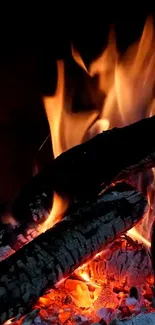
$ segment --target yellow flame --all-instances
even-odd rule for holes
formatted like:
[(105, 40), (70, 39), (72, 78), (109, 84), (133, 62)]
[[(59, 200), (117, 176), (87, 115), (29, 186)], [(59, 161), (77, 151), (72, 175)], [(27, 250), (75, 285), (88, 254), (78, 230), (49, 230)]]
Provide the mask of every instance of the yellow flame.
[(133, 228), (127, 232), (128, 235), (135, 240), (137, 240), (139, 242), (143, 243), (146, 247), (150, 248), (151, 246), (151, 245), (150, 241), (149, 241), (142, 236), (136, 229), (137, 228)]
[(82, 271), (80, 271), (79, 269), (79, 274), (82, 279), (87, 282), (90, 282), (91, 278), (90, 280), (89, 274), (85, 271), (80, 270)]

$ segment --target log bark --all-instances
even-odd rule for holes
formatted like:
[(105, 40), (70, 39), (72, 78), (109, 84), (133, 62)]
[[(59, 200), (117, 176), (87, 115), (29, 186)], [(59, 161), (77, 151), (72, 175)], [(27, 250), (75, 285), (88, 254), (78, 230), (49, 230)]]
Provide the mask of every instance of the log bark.
[(48, 214), (52, 206), (52, 199), (54, 191), (70, 198), (82, 201), (97, 197), (98, 193), (109, 184), (116, 181), (124, 179), (139, 171), (155, 166), (155, 144), (154, 140), (155, 128), (155, 116), (140, 121), (122, 128), (116, 128), (103, 132), (92, 139), (65, 152), (59, 156), (48, 166), (43, 170), (23, 189), (13, 205), (13, 214), (17, 220), (31, 220), (37, 218), (43, 219), (46, 213)]
[(155, 323), (155, 312), (151, 313), (138, 315), (132, 318), (132, 319), (121, 321), (117, 320), (113, 320), (109, 325), (154, 325)]
[(60, 281), (71, 274), (75, 269), (92, 257), (101, 250), (109, 243), (135, 225), (142, 217), (146, 209), (147, 203), (142, 195), (127, 185), (119, 184), (100, 197), (95, 201), (80, 208), (71, 215), (66, 216), (63, 220), (28, 244), (24, 246), (6, 260), (2, 261), (0, 267), (0, 324), (11, 318), (19, 313), (23, 313), (30, 308), (37, 298), (43, 294), (45, 290), (53, 286)]

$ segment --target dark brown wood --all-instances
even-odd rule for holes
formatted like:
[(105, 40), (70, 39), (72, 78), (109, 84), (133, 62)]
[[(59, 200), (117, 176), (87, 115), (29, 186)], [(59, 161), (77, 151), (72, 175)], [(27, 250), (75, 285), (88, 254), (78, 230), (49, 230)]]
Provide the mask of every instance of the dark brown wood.
[(111, 188), (107, 193), (96, 200), (78, 209), (73, 213), (65, 217), (62, 221), (58, 223), (51, 229), (40, 235), (31, 242), (23, 247), (7, 259), (1, 262), (0, 267), (0, 324), (19, 313), (23, 313), (30, 308), (37, 298), (43, 294), (45, 290), (50, 288), (63, 279), (71, 274), (77, 267), (86, 262), (102, 249), (109, 243), (135, 225), (142, 217), (147, 205), (146, 199), (138, 192), (134, 190), (130, 185), (120, 184), (115, 187)]
[(155, 165), (155, 143), (154, 139), (155, 129), (155, 116), (140, 121), (131, 125), (106, 131), (90, 140), (65, 152), (58, 157), (40, 173), (23, 189), (13, 205), (13, 214), (15, 218), (22, 221), (36, 219), (42, 220), (45, 214), (48, 214), (52, 206), (53, 195), (54, 191), (67, 196), (73, 200), (84, 201), (89, 200), (96, 197), (101, 190), (111, 183), (120, 180), (124, 179), (139, 171), (149, 168)]

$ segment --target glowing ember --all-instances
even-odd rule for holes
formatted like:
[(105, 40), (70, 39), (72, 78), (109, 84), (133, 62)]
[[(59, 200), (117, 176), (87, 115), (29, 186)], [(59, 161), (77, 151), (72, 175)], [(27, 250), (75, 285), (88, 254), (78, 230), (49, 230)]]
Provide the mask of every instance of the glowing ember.
[[(125, 317), (128, 309), (129, 316), (133, 313), (137, 314), (144, 310), (148, 312), (152, 311), (150, 304), (151, 289), (153, 277), (149, 256), (146, 249), (142, 246), (131, 240), (128, 236), (127, 239), (121, 239), (114, 242), (103, 252), (95, 257), (94, 260), (76, 270), (72, 277), (66, 280), (56, 289), (50, 290), (47, 294), (40, 298), (34, 309), (41, 308), (37, 316), (44, 320), (54, 321), (54, 323), (60, 322), (62, 324), (68, 321), (72, 324), (76, 324), (84, 321), (97, 322), (102, 318), (110, 317), (109, 320), (117, 316), (118, 318)], [(124, 256), (126, 260), (124, 264)], [(132, 286), (136, 283), (136, 287)]]

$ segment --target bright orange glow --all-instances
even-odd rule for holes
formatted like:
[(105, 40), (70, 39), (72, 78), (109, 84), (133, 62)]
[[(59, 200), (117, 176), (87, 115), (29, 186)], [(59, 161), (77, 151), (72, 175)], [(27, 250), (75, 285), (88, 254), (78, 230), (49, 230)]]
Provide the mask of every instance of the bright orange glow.
[[(63, 279), (56, 289), (52, 289), (39, 299), (37, 303), (33, 308), (34, 310), (39, 309), (38, 315), (43, 319), (56, 320), (57, 316), (62, 325), (69, 319), (69, 324), (74, 324), (73, 318), (76, 314), (78, 320), (79, 315), (85, 318), (89, 318), (96, 322), (100, 320), (102, 316), (99, 316), (98, 311), (102, 310), (111, 313), (120, 306), (124, 306), (124, 300), (128, 297), (126, 284), (124, 282), (125, 289), (124, 293), (121, 286), (118, 295), (113, 290), (114, 285), (119, 274), (114, 272), (114, 276), (117, 277), (109, 281), (108, 278), (108, 268), (103, 282), (103, 273), (97, 274), (100, 276), (96, 277), (95, 273), (91, 276), (88, 270), (92, 268), (93, 259), (75, 271), (71, 278)], [(113, 243), (105, 250), (95, 256), (96, 262), (98, 262), (98, 258), (104, 259), (105, 256), (110, 254), (118, 249), (118, 253), (120, 248), (126, 247), (126, 240), (122, 238)], [(149, 274), (146, 279), (148, 286), (148, 295), (149, 293), (149, 285), (152, 286), (154, 282), (153, 274)], [(22, 318), (13, 325), (21, 325), (24, 319)], [(147, 287), (142, 293), (146, 295)], [(135, 262), (130, 263), (130, 259), (128, 263), (133, 264)], [(146, 275), (144, 270), (144, 279)], [(120, 271), (124, 273), (124, 269)], [(9, 320), (6, 324), (10, 324)], [(104, 271), (101, 267), (101, 272)], [(125, 259), (128, 258), (126, 254)], [(97, 273), (99, 270), (97, 266)], [(129, 251), (132, 249), (130, 246)], [(116, 284), (117, 289), (118, 291), (118, 286)]]
[(91, 280), (87, 272), (85, 271), (79, 271), (79, 274), (81, 278), (82, 279), (86, 282), (90, 282)]
[(39, 301), (40, 305), (41, 305), (45, 306), (50, 305), (51, 302), (49, 298), (44, 297), (40, 297), (42, 298), (39, 298)]
[(84, 289), (83, 287), (82, 289), (81, 285), (78, 284), (76, 287), (76, 291), (72, 292), (72, 296), (76, 305), (78, 305), (80, 307), (87, 308), (91, 307), (92, 301), (92, 299), (90, 297), (90, 293), (86, 284)]
[[(85, 271), (85, 265), (82, 265), (82, 267), (77, 269), (75, 272), (75, 276), (76, 275), (82, 280), (89, 285), (90, 285), (94, 288), (101, 288), (101, 286), (99, 284), (95, 283), (94, 279), (91, 279), (88, 273), (88, 272), (87, 268)], [(95, 258), (97, 256), (96, 254)]]

